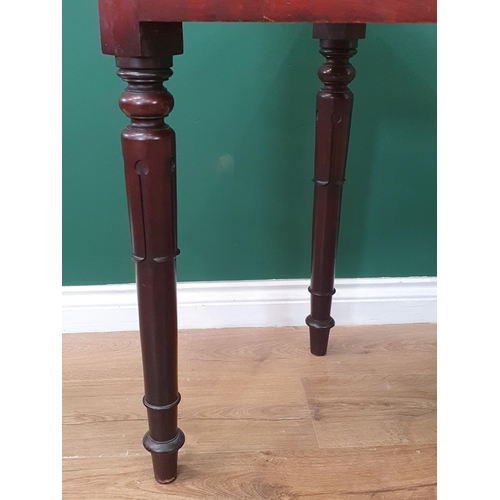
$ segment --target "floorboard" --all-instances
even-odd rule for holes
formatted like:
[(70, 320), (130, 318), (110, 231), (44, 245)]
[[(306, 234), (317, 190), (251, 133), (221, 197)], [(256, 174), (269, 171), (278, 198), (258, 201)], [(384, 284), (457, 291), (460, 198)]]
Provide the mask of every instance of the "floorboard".
[(331, 335), (328, 354), (320, 358), (309, 355), (306, 327), (182, 331), (179, 335), (179, 384), (183, 399), (179, 408), (179, 425), (186, 434), (186, 443), (179, 453), (179, 477), (171, 485), (159, 485), (153, 480), (150, 455), (142, 448), (141, 439), (147, 428), (146, 414), (142, 402), (142, 371), (138, 332), (67, 334), (63, 336), (63, 490), (64, 500), (153, 499), (157, 497), (179, 500), (211, 499), (216, 500), (295, 500), (371, 500), (436, 499), (436, 326), (429, 324), (335, 327)]

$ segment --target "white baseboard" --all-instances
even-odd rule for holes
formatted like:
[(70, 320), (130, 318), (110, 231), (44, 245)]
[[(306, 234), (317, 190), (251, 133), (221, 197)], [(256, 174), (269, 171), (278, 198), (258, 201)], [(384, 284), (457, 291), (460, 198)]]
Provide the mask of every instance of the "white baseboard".
[[(305, 317), (309, 314), (309, 279), (293, 280), (231, 281), (209, 282), (190, 282), (178, 284), (179, 329), (284, 326), (304, 326)], [(335, 286), (337, 293), (333, 296), (332, 315), (338, 325), (398, 324), (405, 323), (437, 323), (437, 277), (412, 277), (408, 278), (384, 278), (336, 279)], [(78, 286), (63, 287), (63, 333), (122, 331), (138, 330), (138, 314), (135, 284), (118, 285)]]

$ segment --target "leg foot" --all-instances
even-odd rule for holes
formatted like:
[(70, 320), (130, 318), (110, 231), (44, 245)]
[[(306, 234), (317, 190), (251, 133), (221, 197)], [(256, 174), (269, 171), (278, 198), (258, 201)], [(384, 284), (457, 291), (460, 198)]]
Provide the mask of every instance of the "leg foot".
[(178, 451), (184, 443), (185, 439), (183, 432), (177, 428), (177, 433), (173, 439), (169, 441), (160, 442), (152, 439), (149, 431), (144, 437), (143, 442), (144, 448), (151, 453), (154, 473), (155, 478), (157, 482), (164, 484), (172, 482), (177, 478), (177, 465)]
[(309, 327), (310, 337), (310, 350), (313, 355), (320, 356), (324, 356), (327, 351), (330, 329), (336, 324), (331, 316), (328, 321), (316, 321), (309, 315), (306, 319), (306, 323)]
[(165, 484), (171, 483), (176, 479), (177, 475), (177, 464), (178, 452), (173, 452), (171, 453), (152, 454), (152, 460), (155, 479), (158, 483)]

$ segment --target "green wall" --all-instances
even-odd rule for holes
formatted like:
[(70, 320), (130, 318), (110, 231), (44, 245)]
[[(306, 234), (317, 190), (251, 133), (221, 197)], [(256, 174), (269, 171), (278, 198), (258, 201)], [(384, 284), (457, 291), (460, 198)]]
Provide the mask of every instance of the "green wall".
[[(185, 54), (174, 58), (174, 75), (167, 86), (175, 98), (175, 107), (167, 122), (177, 131), (178, 159), (179, 238), (178, 281), (290, 278), (306, 278), (309, 273), (315, 95), (321, 84), (315, 75), (322, 60), (309, 25), (259, 24), (185, 24)], [(413, 276), (436, 275), (436, 30), (434, 26), (370, 25), (353, 61), (358, 75), (352, 85), (355, 101), (343, 203), (337, 277)], [(127, 121), (116, 105), (124, 84), (115, 74), (114, 58), (101, 55), (96, 2), (66, 2), (63, 6), (63, 285), (123, 283), (134, 282), (119, 136)]]

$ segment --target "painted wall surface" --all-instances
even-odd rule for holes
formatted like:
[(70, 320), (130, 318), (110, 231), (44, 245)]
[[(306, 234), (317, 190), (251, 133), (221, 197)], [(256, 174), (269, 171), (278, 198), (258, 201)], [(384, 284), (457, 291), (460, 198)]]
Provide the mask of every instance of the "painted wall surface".
[[(269, 24), (184, 24), (185, 54), (174, 58), (174, 75), (166, 85), (175, 98), (175, 107), (167, 121), (177, 133), (179, 244), (182, 253), (177, 260), (178, 281), (301, 278), (309, 276), (311, 230), (315, 95), (320, 86), (316, 73), (323, 60), (310, 25)], [(370, 25), (353, 61), (358, 74), (351, 86), (355, 96), (351, 139), (343, 201), (337, 277), (436, 276), (436, 26)], [(116, 74), (113, 57), (101, 55), (96, 2), (63, 2), (63, 285), (76, 285), (134, 282), (119, 134), (128, 122), (116, 104), (124, 85)]]

